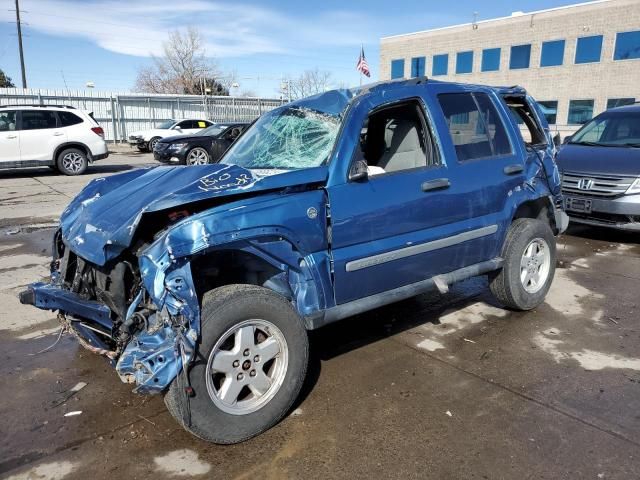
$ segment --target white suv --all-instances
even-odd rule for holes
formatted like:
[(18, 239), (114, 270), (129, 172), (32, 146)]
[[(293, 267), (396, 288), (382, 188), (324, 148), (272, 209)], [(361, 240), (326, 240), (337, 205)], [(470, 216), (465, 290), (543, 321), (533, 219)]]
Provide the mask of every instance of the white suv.
[(66, 175), (78, 175), (83, 173), (91, 162), (106, 158), (109, 154), (103, 131), (91, 114), (68, 106), (36, 105), (0, 105), (0, 170), (24, 167), (48, 166)]
[(200, 119), (184, 119), (178, 120), (173, 119), (162, 121), (159, 125), (152, 129), (133, 132), (129, 135), (128, 142), (131, 146), (136, 146), (140, 152), (148, 151), (152, 152), (158, 140), (171, 136), (182, 135), (190, 135), (198, 132), (214, 124), (214, 123), (208, 120)]

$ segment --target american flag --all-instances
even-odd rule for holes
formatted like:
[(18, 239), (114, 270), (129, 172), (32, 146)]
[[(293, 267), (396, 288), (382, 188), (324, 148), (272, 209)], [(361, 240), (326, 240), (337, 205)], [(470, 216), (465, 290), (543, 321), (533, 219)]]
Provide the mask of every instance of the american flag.
[(360, 56), (357, 63), (356, 69), (366, 76), (370, 78), (370, 72), (369, 68), (364, 52), (363, 48), (362, 46)]

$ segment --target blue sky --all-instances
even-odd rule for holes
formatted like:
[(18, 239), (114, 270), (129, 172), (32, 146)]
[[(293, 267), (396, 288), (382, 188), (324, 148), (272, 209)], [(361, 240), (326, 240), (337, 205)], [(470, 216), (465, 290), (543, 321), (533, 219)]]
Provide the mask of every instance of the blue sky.
[[(362, 42), (375, 81), (378, 75), (379, 41), (381, 37), (472, 21), (474, 10), (479, 20), (508, 15), (513, 11), (528, 11), (580, 3), (576, 0), (395, 0), (342, 1), (266, 0), (260, 2), (201, 0), (21, 0), (26, 68), (29, 87), (38, 88), (63, 88), (80, 89), (89, 81), (94, 82), (97, 90), (128, 91), (133, 87), (137, 69), (151, 62), (150, 55), (159, 53), (169, 31), (194, 25), (203, 33), (207, 43), (207, 54), (215, 58), (222, 72), (234, 72), (241, 89), (273, 98), (283, 75), (295, 76), (305, 70), (317, 67), (331, 72), (335, 84), (355, 85), (359, 78), (355, 66)], [(14, 0), (0, 0), (0, 67), (19, 85), (20, 76), (15, 23)]]

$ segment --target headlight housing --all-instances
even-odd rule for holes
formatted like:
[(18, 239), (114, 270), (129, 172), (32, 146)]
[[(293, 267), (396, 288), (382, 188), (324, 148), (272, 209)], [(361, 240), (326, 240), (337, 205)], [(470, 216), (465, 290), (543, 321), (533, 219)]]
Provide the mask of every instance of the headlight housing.
[(176, 151), (180, 150), (184, 148), (189, 144), (185, 143), (174, 143), (167, 147), (171, 150)]
[(640, 177), (634, 180), (625, 193), (628, 194), (633, 194), (640, 193)]

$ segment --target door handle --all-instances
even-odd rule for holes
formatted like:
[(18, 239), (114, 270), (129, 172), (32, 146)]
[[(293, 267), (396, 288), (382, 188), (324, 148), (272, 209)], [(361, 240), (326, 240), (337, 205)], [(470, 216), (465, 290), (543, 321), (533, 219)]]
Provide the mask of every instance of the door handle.
[(421, 187), (423, 192), (431, 191), (441, 189), (445, 189), (450, 187), (450, 183), (449, 179), (445, 178), (440, 178), (432, 180), (423, 182)]
[(62, 132), (56, 132), (52, 135), (57, 136), (61, 136), (65, 134)]
[(17, 135), (7, 135), (6, 138), (9, 139), (13, 139), (17, 138)]
[(504, 166), (503, 172), (507, 175), (512, 175), (516, 174), (521, 173), (525, 170), (524, 169), (523, 165), (519, 164), (513, 164), (505, 167)]

